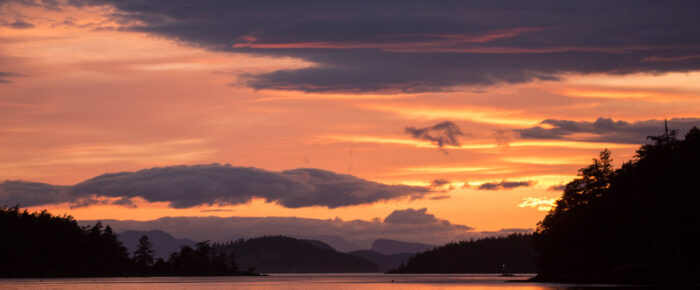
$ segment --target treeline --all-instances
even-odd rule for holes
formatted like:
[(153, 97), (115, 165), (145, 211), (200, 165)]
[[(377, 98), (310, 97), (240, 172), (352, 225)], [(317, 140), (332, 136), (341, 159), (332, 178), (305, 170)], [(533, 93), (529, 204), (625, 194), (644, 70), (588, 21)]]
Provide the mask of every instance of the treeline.
[(679, 140), (674, 131), (668, 132), (662, 136), (650, 137), (655, 143), (642, 146), (637, 152), (635, 158), (616, 170), (612, 169), (610, 152), (605, 149), (591, 165), (580, 170), (578, 178), (567, 184), (562, 197), (554, 208), (538, 225), (534, 238), (536, 248), (539, 252), (539, 273), (535, 280), (557, 282), (609, 283), (697, 283), (700, 279), (700, 186), (700, 130), (694, 127), (685, 136), (684, 140)]
[(534, 250), (532, 246), (532, 234), (512, 234), (505, 237), (495, 237), (450, 243), (416, 255), (404, 264), (389, 273), (500, 273), (504, 272), (525, 273), (535, 272), (536, 259)]
[(154, 262), (152, 246), (146, 237), (142, 238), (138, 249), (131, 258), (128, 253), (109, 226), (104, 227), (99, 222), (94, 225), (82, 227), (70, 216), (54, 216), (46, 211), (30, 213), (15, 207), (0, 207), (0, 277), (95, 277), (118, 276), (175, 275), (250, 275), (255, 273), (238, 271), (232, 255), (223, 253), (213, 254), (208, 242), (198, 243), (195, 248), (183, 247), (166, 261), (160, 259)]

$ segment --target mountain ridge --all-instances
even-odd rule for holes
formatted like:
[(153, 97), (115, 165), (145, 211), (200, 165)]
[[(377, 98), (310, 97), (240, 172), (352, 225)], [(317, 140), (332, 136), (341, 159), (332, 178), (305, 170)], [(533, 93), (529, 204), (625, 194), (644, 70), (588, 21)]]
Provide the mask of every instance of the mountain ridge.
[(372, 244), (370, 250), (386, 255), (390, 255), (404, 253), (418, 253), (427, 251), (432, 249), (437, 246), (420, 243), (412, 242), (408, 242), (386, 239), (376, 239)]
[(158, 230), (144, 231), (127, 230), (118, 234), (117, 238), (127, 249), (130, 254), (134, 252), (137, 248), (139, 239), (144, 235), (148, 236), (149, 240), (153, 244), (154, 256), (156, 259), (160, 258), (167, 260), (173, 252), (177, 252), (183, 246), (194, 246), (196, 242), (187, 238), (183, 238), (179, 239), (166, 232)]

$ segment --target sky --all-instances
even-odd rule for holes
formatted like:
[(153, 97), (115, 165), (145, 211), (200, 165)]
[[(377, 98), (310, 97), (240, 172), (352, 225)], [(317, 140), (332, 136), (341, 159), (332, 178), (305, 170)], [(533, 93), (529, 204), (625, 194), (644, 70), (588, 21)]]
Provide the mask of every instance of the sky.
[(234, 232), (240, 236), (282, 233), (307, 236), (336, 235), (363, 245), (379, 237), (436, 244), (459, 239), (534, 229), (561, 193), (561, 188), (605, 148), (611, 149), (616, 167), (631, 159), (646, 136), (664, 133), (664, 120), (681, 134), (700, 123), (700, 23), (694, 20), (700, 9), (695, 1), (487, 1), (286, 1), (0, 0), (0, 205), (18, 205), (87, 220), (109, 220), (119, 229), (167, 229), (181, 237), (232, 238), (215, 232)]

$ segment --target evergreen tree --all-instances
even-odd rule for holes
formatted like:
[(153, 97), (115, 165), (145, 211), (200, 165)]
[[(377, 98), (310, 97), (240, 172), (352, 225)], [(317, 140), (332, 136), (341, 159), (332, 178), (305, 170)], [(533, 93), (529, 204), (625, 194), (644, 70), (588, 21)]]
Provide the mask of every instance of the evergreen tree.
[(154, 261), (154, 252), (152, 243), (149, 241), (148, 236), (144, 235), (139, 239), (139, 243), (136, 251), (134, 252), (132, 260), (136, 271), (143, 273), (147, 273), (150, 267)]

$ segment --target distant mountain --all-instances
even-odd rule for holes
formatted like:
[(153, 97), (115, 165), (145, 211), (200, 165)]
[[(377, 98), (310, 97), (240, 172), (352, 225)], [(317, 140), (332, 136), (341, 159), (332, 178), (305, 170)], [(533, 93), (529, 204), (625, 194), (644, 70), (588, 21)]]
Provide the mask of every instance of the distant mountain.
[(153, 245), (155, 254), (154, 255), (156, 259), (159, 258), (168, 259), (171, 253), (178, 251), (183, 246), (194, 246), (197, 242), (186, 238), (178, 239), (165, 232), (157, 230), (151, 231), (126, 231), (117, 235), (118, 240), (127, 248), (130, 254), (136, 250), (138, 244), (138, 240), (144, 235), (148, 236), (149, 240)]
[(246, 240), (242, 239), (223, 244), (214, 244), (214, 253), (228, 253), (232, 251), (239, 269), (245, 269), (254, 268), (257, 272), (270, 273), (345, 273), (380, 272), (379, 267), (375, 264), (362, 258), (336, 251), (328, 246), (317, 241), (307, 241), (289, 237), (279, 236), (268, 236)]
[(328, 250), (336, 251), (334, 248), (327, 244), (321, 241), (316, 240), (302, 239), (302, 241), (304, 241), (318, 248)]
[(506, 237), (494, 237), (448, 244), (423, 253), (418, 254), (412, 258), (404, 265), (399, 267), (394, 273), (502, 273), (502, 266), (506, 265), (508, 272), (517, 273), (535, 273), (536, 257), (531, 234), (513, 234)]
[(369, 250), (360, 250), (349, 252), (348, 254), (359, 257), (374, 263), (378, 265), (381, 272), (386, 272), (395, 269), (401, 265), (401, 264), (406, 263), (409, 259), (415, 255), (414, 253), (401, 253), (390, 255), (385, 255), (381, 253), (375, 251)]
[(316, 236), (293, 236), (296, 238), (308, 240), (313, 240), (320, 241), (332, 247), (336, 250), (340, 252), (348, 252), (362, 249), (363, 248), (352, 242), (338, 236), (328, 235), (318, 235)]
[(372, 250), (386, 255), (390, 255), (402, 253), (417, 253), (427, 251), (434, 248), (436, 246), (419, 243), (404, 242), (400, 241), (384, 239), (378, 239), (373, 242), (371, 249)]

